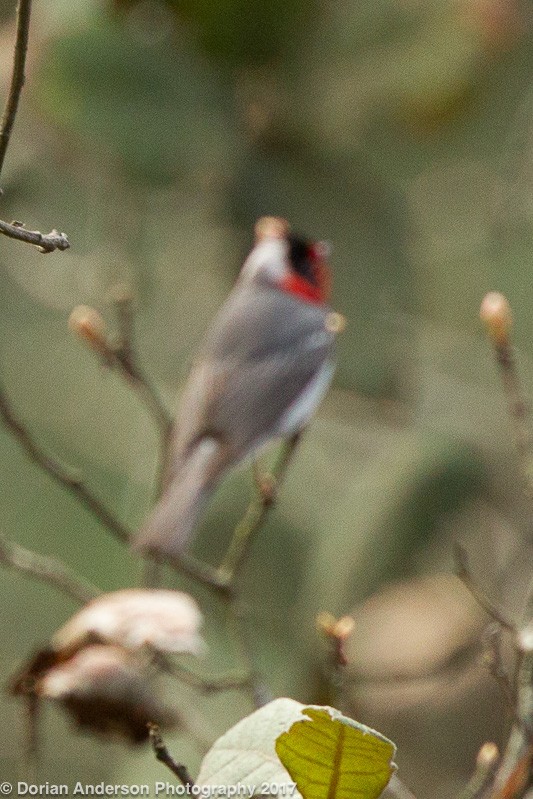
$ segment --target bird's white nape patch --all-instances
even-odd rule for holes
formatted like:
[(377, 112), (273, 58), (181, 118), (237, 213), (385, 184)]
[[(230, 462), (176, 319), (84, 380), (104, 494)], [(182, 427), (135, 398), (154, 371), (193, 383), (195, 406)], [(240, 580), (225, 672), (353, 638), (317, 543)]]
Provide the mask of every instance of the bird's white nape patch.
[(259, 242), (252, 250), (250, 254), (243, 264), (240, 275), (240, 279), (246, 281), (251, 281), (259, 277), (264, 277), (270, 282), (277, 282), (284, 278), (290, 270), (288, 258), (288, 245), (286, 240), (278, 238), (270, 237)]

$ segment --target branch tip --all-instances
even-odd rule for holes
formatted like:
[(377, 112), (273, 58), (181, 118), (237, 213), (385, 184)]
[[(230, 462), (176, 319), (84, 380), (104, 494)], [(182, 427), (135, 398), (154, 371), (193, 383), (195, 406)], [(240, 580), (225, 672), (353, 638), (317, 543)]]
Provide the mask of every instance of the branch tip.
[(507, 299), (502, 293), (496, 292), (490, 292), (483, 298), (480, 309), (480, 319), (485, 325), (489, 336), (496, 345), (501, 346), (507, 343), (512, 324), (512, 313), (510, 305)]

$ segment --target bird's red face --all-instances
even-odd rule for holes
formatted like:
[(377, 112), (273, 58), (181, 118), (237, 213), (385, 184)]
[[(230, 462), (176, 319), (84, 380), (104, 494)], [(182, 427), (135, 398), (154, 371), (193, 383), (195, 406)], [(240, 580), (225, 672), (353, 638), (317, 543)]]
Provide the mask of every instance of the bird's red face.
[(289, 247), (288, 258), (290, 266), (290, 272), (283, 277), (280, 284), (282, 289), (308, 302), (323, 303), (329, 299), (331, 283), (330, 270), (327, 260), (327, 245), (321, 242), (309, 242), (290, 234), (286, 237)]

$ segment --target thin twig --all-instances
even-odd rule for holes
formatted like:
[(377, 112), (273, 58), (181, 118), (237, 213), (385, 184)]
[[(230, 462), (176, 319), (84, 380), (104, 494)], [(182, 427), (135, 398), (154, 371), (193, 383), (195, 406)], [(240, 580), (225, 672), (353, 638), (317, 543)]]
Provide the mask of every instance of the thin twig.
[(154, 724), (149, 724), (149, 733), (150, 739), (155, 756), (161, 762), (178, 778), (185, 788), (191, 789), (195, 784), (186, 766), (177, 762), (170, 754), (161, 736), (160, 731), (158, 726)]
[(498, 292), (490, 292), (483, 298), (479, 315), (486, 326), (488, 336), (493, 346), (496, 360), (499, 368), (514, 434), (515, 444), (528, 498), (533, 502), (533, 479), (530, 468), (531, 452), (530, 405), (524, 398), (516, 363), (513, 345), (511, 340), (512, 314), (510, 305), (506, 297)]
[(528, 587), (526, 594), (526, 597), (524, 613), (524, 621), (525, 625), (533, 622), (533, 574), (532, 575)]
[(82, 341), (98, 354), (106, 367), (117, 369), (137, 394), (153, 418), (161, 436), (161, 452), (166, 453), (170, 439), (172, 424), (172, 419), (159, 395), (137, 364), (133, 344), (133, 326), (131, 298), (123, 292), (115, 299), (120, 330), (120, 338), (118, 343), (111, 342), (106, 335), (105, 324), (100, 314), (93, 307), (79, 306), (72, 311), (69, 321), (69, 327)]
[(110, 354), (111, 358), (111, 365), (119, 369), (123, 375), (137, 393), (147, 409), (153, 417), (159, 429), (163, 442), (162, 446), (166, 449), (171, 432), (172, 422), (169, 414), (154, 388), (148, 379), (130, 356), (120, 350), (112, 350)]
[(530, 470), (531, 448), (530, 411), (528, 402), (524, 400), (512, 345), (508, 342), (495, 347), (496, 360), (500, 369), (502, 383), (507, 400), (509, 413), (514, 429), (514, 437), (516, 449), (519, 457), (522, 473), (525, 480), (528, 497), (533, 498), (533, 488)]
[(59, 560), (33, 552), (0, 536), (0, 563), (39, 580), (48, 583), (67, 596), (82, 604), (86, 604), (100, 594), (100, 590), (87, 581), (77, 575)]
[[(6, 154), (17, 112), (20, 98), (25, 79), (25, 67), (28, 44), (31, 13), (31, 0), (19, 0), (17, 8), (16, 37), (14, 51), (12, 74), (9, 90), (0, 125), (0, 174), (3, 168)], [(0, 219), (0, 233), (14, 239), (34, 245), (43, 253), (48, 253), (58, 250), (63, 251), (71, 247), (65, 234), (53, 229), (49, 234), (44, 234), (38, 231), (27, 230), (21, 222), (16, 221), (9, 223)]]
[(12, 222), (10, 223), (0, 220), (0, 233), (10, 238), (34, 245), (38, 248), (41, 253), (50, 253), (56, 250), (64, 251), (70, 247), (69, 240), (65, 234), (54, 229), (49, 234), (43, 234), (39, 231), (27, 230), (21, 222)]
[(259, 490), (248, 506), (244, 516), (235, 529), (228, 548), (218, 570), (219, 575), (231, 583), (243, 563), (255, 536), (263, 525), (269, 512), (275, 504), (276, 498), (293, 455), (302, 435), (298, 432), (282, 445), (279, 455), (270, 475), (265, 478), (258, 478), (255, 473), (256, 482), (259, 482)]
[(172, 425), (172, 419), (158, 393), (138, 365), (134, 344), (134, 319), (133, 296), (128, 287), (120, 285), (115, 287), (114, 292), (115, 305), (119, 329), (119, 339), (118, 346), (113, 347), (106, 342), (109, 364), (118, 368), (126, 379), (133, 387), (153, 417), (161, 435), (162, 451), (164, 455), (168, 446)]
[(232, 597), (234, 594), (234, 589), (230, 582), (222, 575), (220, 575), (218, 569), (185, 553), (182, 553), (178, 556), (165, 555), (164, 559), (160, 561), (155, 557), (156, 562), (160, 562), (169, 566), (179, 573), (191, 578), (214, 592), (222, 597)]
[(516, 628), (505, 616), (503, 612), (497, 607), (493, 601), (488, 598), (480, 588), (477, 582), (473, 576), (469, 567), (467, 554), (465, 550), (459, 543), (455, 542), (454, 547), (454, 555), (456, 575), (464, 584), (478, 603), (485, 611), (490, 616), (503, 627), (512, 632), (516, 633)]
[(330, 686), (333, 699), (332, 704), (342, 711), (346, 701), (346, 691), (347, 687), (346, 668), (348, 664), (348, 657), (346, 651), (346, 645), (355, 627), (354, 617), (346, 614), (337, 620), (330, 612), (320, 612), (316, 619), (317, 631), (323, 635), (326, 640), (328, 651), (325, 666), (327, 682)]
[(4, 110), (0, 127), (0, 174), (3, 167), (5, 157), (16, 115), (19, 101), (25, 78), (25, 66), (28, 43), (31, 12), (31, 0), (19, 0), (17, 11), (17, 22), (16, 39), (14, 51), (13, 67), (9, 91)]
[(252, 674), (246, 672), (240, 671), (229, 672), (218, 676), (206, 677), (198, 674), (182, 664), (171, 662), (166, 657), (163, 663), (160, 659), (158, 661), (165, 671), (170, 674), (178, 680), (206, 694), (221, 692), (245, 688), (250, 686)]
[(71, 469), (65, 466), (48, 454), (37, 444), (24, 424), (17, 418), (5, 393), (0, 386), (0, 417), (6, 426), (13, 434), (28, 456), (41, 468), (60, 484), (66, 488), (117, 538), (123, 542), (128, 542), (130, 538), (130, 533), (121, 522), (108, 511), (105, 507), (89, 490), (78, 475)]
[(511, 713), (515, 716), (516, 694), (508, 674), (504, 666), (501, 651), (502, 640), (501, 639), (502, 631), (499, 623), (492, 623), (485, 629), (482, 640), (484, 651), (484, 658), (490, 673), (494, 678), (500, 687), (502, 694)]

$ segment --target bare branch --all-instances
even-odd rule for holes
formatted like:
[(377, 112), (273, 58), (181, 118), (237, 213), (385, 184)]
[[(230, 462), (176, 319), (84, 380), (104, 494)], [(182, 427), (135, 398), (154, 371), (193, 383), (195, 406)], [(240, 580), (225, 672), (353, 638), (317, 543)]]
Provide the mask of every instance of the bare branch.
[(493, 345), (495, 358), (499, 368), (504, 392), (508, 405), (508, 410), (513, 428), (515, 444), (527, 494), (530, 500), (533, 500), (533, 483), (530, 468), (531, 449), (532, 439), (530, 425), (530, 407), (524, 396), (516, 364), (514, 350), (511, 339), (512, 313), (509, 303), (505, 296), (497, 292), (491, 292), (484, 297), (480, 311), (481, 320), (485, 323), (489, 339)]
[(197, 673), (180, 663), (171, 662), (168, 657), (163, 658), (158, 657), (157, 662), (165, 671), (180, 681), (206, 694), (241, 689), (250, 686), (252, 676), (250, 673), (236, 670), (228, 673), (217, 676), (206, 677)]
[(115, 537), (124, 542), (128, 542), (130, 538), (130, 533), (121, 522), (112, 515), (105, 507), (89, 490), (75, 471), (65, 466), (48, 454), (37, 444), (24, 424), (17, 418), (5, 393), (0, 385), (0, 417), (6, 426), (13, 434), (32, 461), (73, 494)]
[(65, 234), (61, 233), (54, 229), (48, 234), (43, 234), (38, 231), (27, 230), (22, 223), (15, 221), (10, 223), (0, 220), (0, 233), (17, 240), (34, 245), (43, 253), (49, 253), (58, 250), (63, 251), (69, 248), (70, 244)]
[(161, 736), (160, 731), (158, 726), (154, 724), (149, 724), (149, 731), (150, 739), (153, 750), (157, 759), (165, 765), (178, 778), (185, 788), (191, 789), (194, 785), (194, 782), (185, 765), (178, 763), (170, 754)]
[(270, 511), (275, 504), (277, 492), (279, 491), (287, 470), (301, 437), (301, 433), (297, 433), (284, 443), (271, 474), (265, 477), (259, 477), (255, 471), (255, 479), (259, 489), (256, 497), (251, 501), (243, 518), (235, 528), (230, 544), (222, 562), (218, 569), (219, 576), (231, 583), (243, 563), (253, 539), (263, 525)]
[(31, 0), (19, 0), (17, 11), (17, 27), (12, 76), (8, 95), (2, 118), (0, 129), (0, 173), (3, 167), (5, 157), (16, 115), (19, 101), (25, 78), (25, 66), (28, 43), (31, 12)]
[(158, 564), (165, 564), (169, 566), (179, 573), (187, 576), (204, 586), (210, 589), (224, 598), (231, 598), (234, 594), (234, 590), (229, 580), (220, 574), (216, 568), (187, 554), (183, 553), (178, 556), (165, 555), (164, 559), (152, 558)]
[[(0, 125), (0, 173), (1, 173), (17, 112), (20, 98), (25, 79), (25, 67), (28, 44), (31, 13), (31, 0), (19, 0), (17, 8), (16, 38), (14, 51), (12, 75), (9, 90)], [(63, 251), (71, 247), (65, 234), (53, 229), (49, 234), (43, 234), (38, 231), (26, 230), (22, 223), (16, 221), (9, 223), (0, 219), (0, 233), (14, 239), (37, 246), (40, 252), (48, 253), (58, 250)]]
[(115, 287), (115, 303), (120, 331), (120, 339), (118, 347), (110, 347), (109, 358), (110, 365), (120, 369), (126, 379), (133, 387), (153, 417), (160, 431), (162, 442), (163, 453), (165, 453), (169, 442), (172, 425), (172, 419), (156, 390), (138, 366), (133, 341), (134, 322), (133, 305), (133, 297), (127, 287)]
[(86, 604), (101, 593), (98, 589), (69, 569), (59, 560), (33, 552), (0, 536), (0, 563), (39, 580), (48, 583), (67, 596), (82, 604)]
[(172, 421), (169, 414), (154, 388), (132, 358), (119, 350), (111, 350), (111, 365), (119, 369), (143, 402), (145, 406), (154, 418), (160, 432), (162, 440), (162, 446), (166, 452), (170, 437), (172, 425)]

